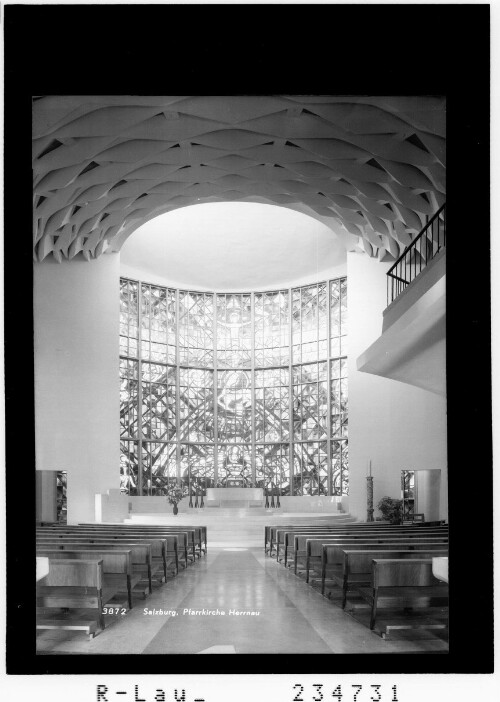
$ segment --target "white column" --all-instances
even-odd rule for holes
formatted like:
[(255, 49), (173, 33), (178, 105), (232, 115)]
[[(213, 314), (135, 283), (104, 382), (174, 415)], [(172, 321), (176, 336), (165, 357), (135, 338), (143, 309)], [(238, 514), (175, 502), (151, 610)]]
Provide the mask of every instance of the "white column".
[(94, 519), (95, 494), (119, 487), (119, 261), (119, 254), (109, 254), (89, 262), (75, 259), (58, 263), (50, 259), (34, 265), (35, 412), (36, 470), (67, 470), (68, 524)]

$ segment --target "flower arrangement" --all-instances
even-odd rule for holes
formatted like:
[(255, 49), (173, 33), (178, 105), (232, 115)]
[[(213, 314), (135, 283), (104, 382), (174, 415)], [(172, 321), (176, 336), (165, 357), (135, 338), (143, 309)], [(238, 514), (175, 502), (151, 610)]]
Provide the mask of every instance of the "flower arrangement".
[(183, 497), (187, 495), (187, 489), (176, 484), (174, 483), (167, 486), (165, 493), (169, 503), (176, 506), (182, 499)]

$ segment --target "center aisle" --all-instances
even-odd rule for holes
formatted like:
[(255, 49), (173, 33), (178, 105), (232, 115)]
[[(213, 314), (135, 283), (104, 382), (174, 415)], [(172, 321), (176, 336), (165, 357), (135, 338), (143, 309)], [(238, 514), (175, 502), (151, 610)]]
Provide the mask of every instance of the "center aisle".
[[(178, 616), (169, 619), (145, 649), (143, 653), (197, 653), (213, 646), (234, 647), (234, 653), (273, 653), (280, 651), (295, 653), (304, 652), (304, 642), (307, 642), (307, 650), (317, 653), (331, 653), (331, 649), (274, 582), (267, 569), (260, 565), (257, 552), (246, 549), (239, 550), (215, 549), (209, 554), (208, 564), (201, 563), (197, 573), (198, 581), (178, 606)], [(225, 614), (203, 614), (207, 612), (225, 612)], [(186, 609), (196, 613), (184, 613)]]
[[(349, 616), (291, 572), (264, 555), (263, 548), (221, 547), (209, 548), (208, 554), (153, 593), (147, 600), (136, 600), (133, 609), (116, 621), (109, 621), (106, 629), (90, 642), (76, 632), (46, 632), (38, 639), (39, 649), (59, 653), (119, 654), (270, 653), (380, 653), (446, 651), (446, 643), (437, 639), (385, 641)], [(218, 610), (226, 614), (207, 614), (205, 610), (214, 611)], [(259, 612), (251, 616), (241, 611)], [(230, 610), (237, 610), (240, 614), (229, 614)]]

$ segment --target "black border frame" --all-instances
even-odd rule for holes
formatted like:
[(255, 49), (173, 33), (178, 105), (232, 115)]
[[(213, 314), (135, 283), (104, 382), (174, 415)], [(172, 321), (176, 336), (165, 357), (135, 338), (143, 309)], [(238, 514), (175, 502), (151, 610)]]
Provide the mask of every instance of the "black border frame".
[[(446, 95), (448, 133), (447, 350), (450, 556), (450, 650), (447, 655), (423, 654), (417, 656), (397, 654), (235, 656), (211, 655), (210, 673), (275, 673), (284, 670), (306, 673), (489, 673), (493, 671), (493, 518), (491, 402), (489, 196), (489, 5), (454, 5), (4, 5), (5, 89), (4, 168), (5, 182), (5, 336), (7, 580), (7, 674), (160, 674), (162, 656), (35, 655), (34, 619), (34, 562), (26, 562), (26, 548), (34, 548), (35, 480), (33, 338), (32, 321), (31, 175), (30, 123), (31, 97), (41, 94), (371, 94)], [(202, 672), (190, 655), (172, 657), (174, 674)], [(474, 488), (476, 474), (481, 488)]]

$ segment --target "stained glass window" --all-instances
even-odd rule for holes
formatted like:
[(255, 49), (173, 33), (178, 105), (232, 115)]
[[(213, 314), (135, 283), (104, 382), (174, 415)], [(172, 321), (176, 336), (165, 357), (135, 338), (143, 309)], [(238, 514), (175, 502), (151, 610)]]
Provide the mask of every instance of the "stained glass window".
[(141, 295), (141, 358), (153, 361), (176, 364), (176, 316), (175, 311), (176, 301), (175, 290), (151, 285), (142, 284)]
[(155, 363), (142, 362), (142, 437), (157, 440), (171, 440), (175, 438), (177, 429), (176, 414), (176, 367)]
[(251, 296), (247, 294), (217, 294), (217, 363), (219, 368), (250, 368), (251, 364), (252, 330), (251, 317)]
[(292, 329), (293, 363), (305, 363), (327, 358), (327, 293), (326, 282), (318, 284), (292, 289)]
[(347, 358), (340, 358), (335, 360), (330, 361), (331, 367), (331, 436), (336, 437), (341, 436), (346, 437), (348, 434), (348, 398), (347, 375)]
[(136, 358), (138, 354), (138, 291), (139, 283), (122, 278), (120, 286), (120, 355), (132, 357)]
[(348, 470), (348, 444), (346, 440), (344, 441), (332, 441), (331, 444), (332, 482), (332, 494), (337, 496), (344, 495), (348, 495), (349, 491)]
[(256, 487), (279, 490), (280, 496), (290, 495), (290, 447), (288, 443), (268, 444), (256, 446)]
[(245, 485), (250, 484), (252, 480), (251, 455), (251, 448), (249, 444), (233, 444), (231, 445), (223, 445), (218, 447), (218, 479), (224, 486), (228, 479), (232, 479), (237, 478), (242, 479)]
[(142, 483), (142, 495), (160, 495), (165, 494), (165, 490), (169, 482), (173, 482), (177, 479), (176, 458), (176, 443), (142, 441), (142, 474), (143, 478)]
[(289, 365), (290, 345), (289, 308), (289, 292), (284, 290), (275, 292), (263, 293), (256, 293), (254, 306), (255, 310), (255, 367), (278, 366), (285, 366)]
[(327, 438), (327, 415), (328, 411), (326, 366), (326, 362), (321, 362), (301, 365), (293, 367), (293, 413), (294, 439), (310, 441), (316, 439)]
[(249, 371), (239, 370), (218, 371), (217, 396), (218, 438), (220, 442), (230, 442), (238, 443), (251, 441), (252, 410), (251, 375)]
[(214, 373), (212, 370), (189, 368), (180, 368), (180, 379), (179, 386), (180, 408), (179, 428), (181, 441), (200, 442), (214, 442), (214, 411), (213, 378)]
[(331, 357), (346, 356), (348, 352), (347, 349), (347, 280), (345, 278), (332, 281), (330, 281), (330, 353)]
[(255, 371), (255, 441), (260, 442), (275, 442), (288, 441), (289, 436), (290, 403), (289, 380), (289, 368), (273, 368)]
[(133, 495), (162, 495), (169, 482), (181, 479), (204, 489), (232, 477), (288, 495), (348, 494), (347, 280), (343, 278), (287, 290), (230, 294), (184, 291), (122, 279), (120, 295), (120, 381), (121, 491)]
[(293, 495), (328, 495), (328, 473), (327, 450), (327, 441), (321, 442), (300, 442), (294, 444), (294, 460)]
[(121, 440), (120, 445), (120, 488), (122, 492), (131, 495), (137, 495), (141, 494), (139, 490), (138, 479), (138, 442)]
[(182, 444), (180, 451), (181, 457), (180, 461), (182, 482), (186, 485), (192, 487), (196, 486), (202, 489), (215, 486), (214, 446), (209, 444)]
[(138, 433), (139, 402), (138, 385), (138, 372), (139, 362), (126, 358), (120, 358), (120, 436), (127, 437), (138, 438)]
[(185, 291), (179, 291), (179, 340), (180, 364), (185, 365), (214, 368), (214, 351), (213, 347), (214, 337), (214, 315), (213, 311), (214, 297), (212, 293), (196, 293)]

